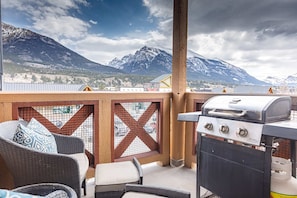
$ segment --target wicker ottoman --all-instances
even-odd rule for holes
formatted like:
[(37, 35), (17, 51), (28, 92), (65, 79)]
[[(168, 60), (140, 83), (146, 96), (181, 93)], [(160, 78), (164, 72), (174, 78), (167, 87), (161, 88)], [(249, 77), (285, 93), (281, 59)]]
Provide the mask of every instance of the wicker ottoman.
[(95, 174), (95, 198), (120, 198), (123, 194), (125, 190), (125, 184), (142, 184), (143, 177), (143, 173), (140, 164), (136, 158), (131, 161), (127, 161), (110, 163), (98, 164), (96, 165)]

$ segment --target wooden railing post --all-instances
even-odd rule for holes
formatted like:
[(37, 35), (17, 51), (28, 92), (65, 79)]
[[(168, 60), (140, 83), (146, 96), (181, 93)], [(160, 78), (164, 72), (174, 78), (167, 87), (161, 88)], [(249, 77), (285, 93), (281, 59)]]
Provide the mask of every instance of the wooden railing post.
[(99, 163), (106, 163), (111, 162), (113, 161), (112, 157), (113, 153), (112, 155), (113, 147), (112, 149), (113, 143), (112, 145), (113, 138), (111, 132), (111, 115), (112, 117), (111, 110), (112, 106), (111, 99), (106, 98), (106, 99), (100, 101), (99, 110), (100, 108), (99, 115), (100, 119), (99, 128), (99, 157)]

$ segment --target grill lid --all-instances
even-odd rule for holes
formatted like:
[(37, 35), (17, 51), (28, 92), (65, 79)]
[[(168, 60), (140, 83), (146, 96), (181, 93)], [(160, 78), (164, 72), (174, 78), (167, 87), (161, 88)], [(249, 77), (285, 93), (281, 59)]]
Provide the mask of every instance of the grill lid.
[(265, 123), (273, 122), (278, 121), (285, 120), (289, 119), (291, 110), (291, 98), (288, 96), (239, 96), (223, 95), (215, 96), (206, 101), (202, 107), (202, 115), (225, 118), (250, 122)]

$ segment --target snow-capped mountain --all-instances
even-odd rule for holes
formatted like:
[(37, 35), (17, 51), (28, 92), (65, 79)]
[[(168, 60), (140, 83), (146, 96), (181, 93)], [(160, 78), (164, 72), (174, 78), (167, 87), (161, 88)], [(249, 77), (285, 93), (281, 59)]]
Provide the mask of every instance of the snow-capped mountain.
[(283, 83), (285, 79), (277, 77), (271, 76), (269, 76), (265, 78), (264, 81), (273, 85), (279, 85)]
[(285, 81), (289, 86), (296, 86), (297, 84), (297, 73), (292, 75), (291, 75), (286, 78)]
[(297, 86), (297, 72), (296, 74), (290, 75), (289, 76), (285, 78), (273, 77), (270, 76), (265, 79), (264, 81), (276, 86), (284, 86), (282, 85), (291, 86)]
[(21, 28), (17, 28), (8, 24), (2, 23), (3, 51), (3, 55), (4, 59), (17, 64), (25, 65), (33, 67), (40, 66), (49, 68), (55, 70), (68, 69), (70, 68), (78, 70), (87, 70), (96, 71), (104, 73), (122, 73), (120, 70), (93, 62), (87, 59), (73, 51), (65, 47), (54, 40), (48, 37), (38, 34), (26, 29)]
[[(196, 53), (191, 51), (188, 56), (187, 61), (187, 80), (197, 80), (237, 84), (264, 85), (266, 83), (255, 78), (250, 75), (244, 70), (240, 68), (218, 59), (208, 59)], [(137, 74), (155, 75), (159, 75), (173, 72), (171, 71), (172, 60), (172, 55), (166, 50), (144, 46), (144, 47), (136, 51), (134, 55), (130, 54), (120, 59), (117, 58), (112, 60), (109, 65), (114, 67), (119, 68), (128, 73)]]
[(116, 58), (111, 61), (108, 65), (113, 67), (122, 69), (125, 73), (137, 74), (142, 75), (153, 75), (151, 76), (159, 75), (167, 73), (171, 73), (171, 70), (172, 56), (165, 51), (156, 48), (152, 48), (145, 46), (139, 50), (136, 51), (134, 55), (130, 54), (125, 56), (121, 59)]
[[(15, 63), (16, 65), (29, 66), (31, 68), (25, 68), (29, 71), (39, 68), (47, 68), (47, 71), (63, 70), (68, 72), (75, 70), (81, 72), (85, 71), (90, 72), (95, 71), (101, 74), (110, 74), (114, 75), (126, 73), (126, 74), (145, 75), (155, 77), (172, 72), (172, 54), (170, 49), (162, 49), (145, 46), (138, 50), (133, 54), (127, 55), (120, 59), (116, 58), (111, 61), (108, 66), (93, 62), (67, 48), (48, 37), (43, 36), (26, 29), (18, 28), (3, 23), (2, 33), (3, 35), (3, 57), (5, 61)], [(233, 84), (262, 85), (266, 83), (251, 76), (244, 70), (219, 59), (209, 59), (189, 50), (187, 54), (187, 80), (193, 80), (208, 81)]]

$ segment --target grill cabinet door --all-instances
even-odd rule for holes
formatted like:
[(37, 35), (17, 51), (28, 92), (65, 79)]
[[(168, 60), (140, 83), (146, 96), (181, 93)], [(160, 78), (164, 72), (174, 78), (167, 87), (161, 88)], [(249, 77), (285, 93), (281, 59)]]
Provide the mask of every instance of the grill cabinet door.
[(223, 198), (269, 198), (270, 190), (270, 173), (271, 161), (265, 154), (265, 152), (251, 148), (209, 138), (200, 135), (201, 140), (200, 143), (200, 152), (197, 157), (199, 163), (197, 176), (198, 182), (197, 187), (202, 186), (219, 196)]

